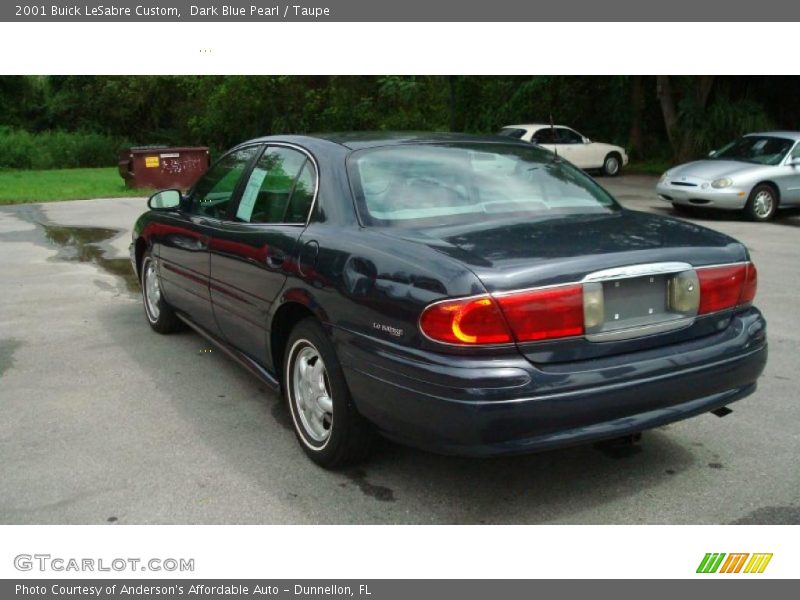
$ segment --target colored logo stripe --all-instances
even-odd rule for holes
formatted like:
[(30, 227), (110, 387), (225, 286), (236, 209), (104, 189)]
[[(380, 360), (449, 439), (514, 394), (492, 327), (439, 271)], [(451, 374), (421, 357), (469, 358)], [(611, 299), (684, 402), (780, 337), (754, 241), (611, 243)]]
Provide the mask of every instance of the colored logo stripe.
[(726, 553), (706, 553), (703, 559), (697, 569), (696, 573), (716, 573)]
[[(726, 555), (726, 553), (706, 553), (696, 571), (698, 573), (741, 573), (744, 566), (744, 573), (763, 573), (771, 559), (773, 555), (772, 553), (756, 553), (751, 555), (748, 553), (733, 553)], [(750, 557), (749, 561), (746, 560)]]
[(771, 559), (773, 555), (772, 553), (763, 553), (759, 554), (753, 554), (744, 571), (746, 573), (763, 573)]
[(749, 554), (750, 553), (733, 553), (728, 555), (728, 557), (723, 564), (720, 571), (722, 573), (739, 573), (741, 570)]

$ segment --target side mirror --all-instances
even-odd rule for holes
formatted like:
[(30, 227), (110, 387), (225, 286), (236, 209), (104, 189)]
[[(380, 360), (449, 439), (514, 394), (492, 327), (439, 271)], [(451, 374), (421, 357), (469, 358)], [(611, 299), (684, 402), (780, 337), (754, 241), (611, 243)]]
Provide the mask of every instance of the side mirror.
[(715, 156), (716, 152), (716, 150), (713, 150), (708, 153), (708, 157), (713, 158)]
[(588, 144), (592, 143), (590, 139), (587, 137), (583, 137), (583, 142), (584, 144)]
[(180, 206), (182, 195), (180, 191), (176, 189), (169, 189), (156, 192), (148, 199), (148, 207), (153, 210), (172, 210), (177, 208)]
[(793, 167), (800, 167), (800, 157), (795, 157), (791, 158), (788, 164)]

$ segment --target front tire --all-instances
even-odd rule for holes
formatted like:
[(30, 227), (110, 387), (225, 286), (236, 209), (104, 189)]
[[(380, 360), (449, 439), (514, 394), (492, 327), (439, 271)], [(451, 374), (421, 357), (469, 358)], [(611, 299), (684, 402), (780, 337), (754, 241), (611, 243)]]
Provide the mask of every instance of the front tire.
[(697, 211), (694, 207), (686, 205), (673, 202), (672, 205), (674, 211), (680, 215), (687, 216), (695, 215)]
[(144, 255), (140, 269), (141, 277), (140, 281), (146, 317), (152, 329), (159, 333), (164, 334), (172, 333), (181, 329), (182, 324), (172, 308), (166, 301), (163, 296), (157, 270), (157, 265), (149, 250)]
[(618, 154), (612, 152), (606, 156), (603, 165), (603, 172), (605, 176), (612, 177), (618, 176), (621, 170), (622, 163), (621, 158)]
[(769, 185), (763, 184), (755, 187), (751, 192), (745, 206), (745, 212), (752, 221), (763, 222), (771, 220), (777, 211), (778, 203), (777, 191)]
[(289, 408), (296, 436), (302, 448), (311, 459), (322, 467), (332, 469), (363, 461), (369, 455), (375, 435), (372, 425), (358, 413), (350, 395), (342, 370), (333, 346), (319, 322), (310, 317), (299, 322), (292, 331), (287, 342), (283, 368), (283, 393)]

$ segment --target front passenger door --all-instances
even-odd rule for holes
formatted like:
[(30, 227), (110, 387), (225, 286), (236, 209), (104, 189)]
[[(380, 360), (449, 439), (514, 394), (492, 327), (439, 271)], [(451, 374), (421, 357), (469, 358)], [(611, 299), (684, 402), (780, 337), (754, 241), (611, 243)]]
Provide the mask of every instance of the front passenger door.
[(250, 147), (233, 151), (216, 162), (196, 184), (178, 211), (167, 214), (158, 234), (159, 250), (159, 273), (165, 298), (173, 306), (188, 315), (190, 319), (212, 334), (219, 335), (217, 324), (212, 313), (209, 290), (209, 275), (210, 271), (209, 250), (210, 226), (226, 214), (243, 174), (259, 148)]
[(781, 165), (782, 166), (776, 167), (780, 174), (774, 177), (780, 188), (780, 202), (782, 206), (795, 206), (800, 205), (800, 166), (792, 166), (792, 161), (800, 159), (800, 142), (798, 142)]
[(581, 168), (588, 168), (591, 163), (590, 157), (586, 154), (587, 147), (581, 135), (570, 129), (563, 127), (558, 127), (556, 131), (559, 153), (563, 153), (564, 157), (575, 165)]
[(232, 208), (229, 220), (215, 227), (210, 244), (211, 258), (211, 297), (214, 313), (225, 338), (229, 343), (264, 365), (268, 363), (268, 316), (273, 302), (283, 287), (288, 276), (296, 272), (296, 243), (305, 227), (316, 187), (316, 170), (309, 155), (292, 147), (274, 145), (268, 147), (254, 165), (237, 205)]

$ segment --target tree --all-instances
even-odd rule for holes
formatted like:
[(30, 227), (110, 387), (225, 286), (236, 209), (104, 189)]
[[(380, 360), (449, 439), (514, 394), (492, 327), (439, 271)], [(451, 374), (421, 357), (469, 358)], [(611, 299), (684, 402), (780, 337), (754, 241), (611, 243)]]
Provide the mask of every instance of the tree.
[[(708, 75), (688, 77), (684, 85), (685, 90), (680, 100), (673, 87), (671, 75), (657, 75), (656, 79), (657, 85), (656, 92), (661, 108), (668, 139), (672, 148), (673, 158), (679, 162), (684, 162), (691, 158), (692, 146), (691, 136), (695, 133), (691, 127), (687, 127), (685, 121), (697, 121), (702, 115), (706, 109), (715, 79), (714, 75)], [(677, 109), (679, 101), (683, 104), (681, 112)]]

